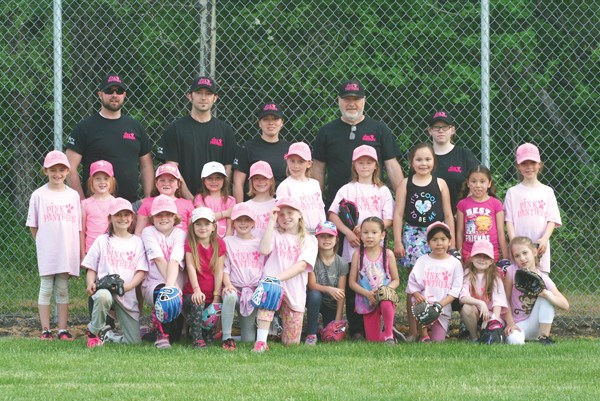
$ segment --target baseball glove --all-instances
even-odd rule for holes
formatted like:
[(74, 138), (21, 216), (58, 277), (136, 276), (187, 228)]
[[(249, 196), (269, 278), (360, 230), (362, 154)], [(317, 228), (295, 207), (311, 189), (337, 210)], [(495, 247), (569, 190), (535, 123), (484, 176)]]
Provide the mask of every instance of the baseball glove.
[(514, 283), (515, 287), (521, 292), (530, 296), (537, 296), (546, 288), (543, 280), (537, 273), (522, 269), (518, 269), (515, 273), (514, 279)]
[(396, 307), (400, 301), (395, 289), (385, 285), (382, 285), (376, 290), (375, 297), (378, 305), (382, 301), (391, 301)]
[(162, 287), (157, 295), (154, 307), (157, 320), (162, 323), (168, 323), (176, 319), (180, 315), (182, 308), (182, 292), (176, 287)]
[(501, 278), (504, 278), (505, 275), (507, 270), (511, 263), (509, 260), (505, 259), (500, 259), (496, 264), (499, 274)]
[(321, 332), (321, 341), (326, 342), (338, 342), (344, 339), (346, 333), (347, 321), (343, 320), (332, 320)]
[(438, 319), (442, 312), (442, 306), (437, 302), (430, 304), (424, 301), (416, 303), (412, 305), (412, 312), (417, 321), (423, 326), (427, 326), (433, 324)]
[(359, 219), (359, 214), (358, 209), (355, 203), (346, 199), (342, 199), (339, 203), (339, 207), (338, 216), (344, 225), (345, 225), (352, 230), (356, 227)]
[(500, 321), (494, 319), (489, 321), (486, 326), (486, 328), (482, 331), (480, 337), (478, 341), (481, 344), (485, 344), (489, 345), (496, 344), (500, 344), (504, 343), (505, 339), (504, 326)]
[(460, 251), (454, 248), (448, 250), (448, 254), (454, 257), (462, 263), (462, 256)]
[(210, 329), (217, 323), (219, 318), (221, 314), (222, 303), (213, 303), (211, 304), (203, 310), (201, 327), (206, 330)]
[(251, 302), (253, 306), (257, 308), (276, 311), (280, 308), (284, 293), (283, 288), (279, 279), (275, 277), (266, 277), (260, 281), (252, 297)]
[(111, 293), (116, 295), (123, 296), (125, 292), (124, 289), (124, 280), (120, 278), (120, 274), (111, 274), (103, 277), (98, 280), (96, 286), (96, 290), (103, 289), (108, 289)]

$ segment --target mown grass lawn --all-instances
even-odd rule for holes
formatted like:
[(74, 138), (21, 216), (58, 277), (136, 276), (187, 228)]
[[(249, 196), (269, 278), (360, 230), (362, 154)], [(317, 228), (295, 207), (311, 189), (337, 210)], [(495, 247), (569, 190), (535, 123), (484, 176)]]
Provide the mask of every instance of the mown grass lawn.
[(271, 344), (271, 351), (264, 354), (252, 354), (250, 344), (239, 344), (235, 352), (227, 352), (215, 346), (204, 350), (195, 350), (186, 345), (176, 345), (170, 350), (157, 350), (150, 344), (135, 346), (108, 344), (103, 347), (87, 350), (84, 338), (69, 342), (45, 342), (35, 339), (2, 338), (0, 342), (0, 399), (15, 400), (335, 400), (561, 400), (600, 400), (600, 388), (597, 383), (600, 376), (600, 340), (564, 340), (547, 348), (533, 342), (524, 346), (482, 346), (454, 341), (441, 344), (401, 344), (394, 346), (347, 341), (340, 344), (320, 344), (314, 348), (303, 346), (284, 347), (279, 344)]

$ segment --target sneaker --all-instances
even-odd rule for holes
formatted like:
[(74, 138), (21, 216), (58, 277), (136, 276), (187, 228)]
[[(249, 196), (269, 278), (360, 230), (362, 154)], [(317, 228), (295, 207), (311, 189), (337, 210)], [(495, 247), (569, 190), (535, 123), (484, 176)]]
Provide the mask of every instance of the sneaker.
[(222, 348), (229, 351), (233, 351), (237, 349), (236, 348), (235, 342), (233, 338), (229, 338), (229, 339), (223, 341), (222, 346)]
[(112, 327), (109, 325), (105, 325), (103, 329), (100, 331), (98, 335), (100, 339), (101, 339), (103, 343), (120, 343), (122, 340), (123, 335), (118, 335), (114, 332)]
[(100, 346), (104, 345), (103, 344), (102, 340), (96, 335), (92, 334), (88, 329), (87, 334), (88, 337), (87, 342), (87, 346), (88, 348), (92, 348)]
[(461, 321), (459, 328), (458, 338), (461, 339), (467, 340), (470, 339), (471, 336), (469, 332), (466, 327), (466, 325), (462, 322)]
[(389, 339), (385, 339), (384, 342), (388, 345), (396, 345), (396, 340), (393, 338), (387, 338)]
[(431, 340), (429, 336), (427, 335), (428, 336), (424, 336), (420, 338), (420, 342), (423, 343), (427, 343), (431, 342)]
[(202, 339), (197, 339), (199, 340), (194, 340), (193, 344), (192, 342), (192, 347), (195, 348), (207, 348), (207, 346), (206, 342)]
[(154, 343), (155, 347), (159, 349), (170, 349), (171, 347), (170, 341), (168, 335), (158, 335), (157, 339)]
[(72, 341), (74, 339), (71, 333), (67, 330), (60, 330), (58, 334), (58, 336), (59, 340)]
[(316, 335), (312, 334), (314, 335), (309, 335), (307, 336), (305, 341), (305, 345), (312, 346), (316, 345), (317, 343), (317, 339)]
[(40, 337), (42, 340), (46, 340), (49, 341), (53, 340), (52, 332), (47, 328), (43, 328), (43, 329), (42, 333)]
[(404, 334), (394, 327), (393, 328), (393, 337), (396, 341), (397, 342), (407, 342), (407, 339)]
[(262, 353), (269, 350), (269, 348), (266, 342), (261, 341), (257, 341), (252, 351), (253, 352), (258, 353)]
[(543, 345), (551, 345), (555, 344), (555, 341), (549, 336), (540, 336), (538, 339), (539, 343), (540, 343)]

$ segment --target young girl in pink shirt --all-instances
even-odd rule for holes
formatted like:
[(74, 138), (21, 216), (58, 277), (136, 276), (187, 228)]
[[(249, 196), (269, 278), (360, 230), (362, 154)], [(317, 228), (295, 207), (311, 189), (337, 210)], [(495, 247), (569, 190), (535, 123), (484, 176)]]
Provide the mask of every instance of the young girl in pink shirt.
[[(87, 293), (93, 298), (93, 307), (91, 320), (87, 327), (88, 340), (87, 345), (91, 348), (103, 345), (103, 331), (105, 327), (107, 314), (113, 308), (124, 335), (119, 337), (119, 342), (132, 344), (141, 342), (139, 319), (139, 309), (135, 289), (142, 282), (148, 269), (145, 250), (141, 239), (130, 232), (134, 217), (133, 209), (130, 202), (122, 198), (115, 198), (110, 203), (108, 212), (110, 221), (107, 233), (99, 236), (93, 244), (81, 264), (87, 271), (86, 279)], [(97, 290), (96, 285), (98, 279), (111, 274), (118, 274), (124, 281), (124, 295), (113, 294), (108, 289), (101, 289)]]
[(253, 211), (245, 203), (235, 204), (232, 210), (232, 218), (234, 229), (234, 235), (224, 238), (227, 250), (224, 266), (223, 281), (223, 297), (222, 316), (223, 342), (222, 347), (227, 350), (235, 350), (235, 343), (231, 334), (236, 305), (238, 307), (242, 342), (254, 342), (256, 338), (256, 310), (251, 302), (251, 298), (262, 276), (266, 257), (260, 254), (260, 239), (252, 234), (255, 216)]
[[(308, 272), (312, 271), (317, 257), (318, 249), (317, 239), (306, 231), (299, 200), (289, 197), (278, 199), (277, 205), (273, 208), (267, 228), (260, 244), (260, 253), (268, 256), (264, 271), (264, 277), (275, 277), (281, 281), (284, 291), (283, 301), (279, 310), (280, 315), (283, 321), (282, 343), (286, 345), (300, 343), (303, 320), (306, 303), (306, 292), (308, 277)], [(275, 312), (271, 310), (259, 309), (257, 313), (257, 337), (253, 352), (263, 352), (268, 350), (267, 339), (269, 328)]]
[(276, 191), (274, 175), (270, 166), (266, 161), (257, 161), (250, 167), (249, 176), (249, 189), (248, 194), (251, 199), (245, 202), (249, 208), (253, 210), (255, 214), (255, 225), (253, 231), (254, 236), (258, 238), (262, 238), (268, 224), (272, 210), (276, 203), (274, 196)]
[(236, 204), (235, 198), (229, 195), (229, 185), (225, 168), (221, 163), (215, 161), (204, 164), (201, 174), (202, 183), (201, 192), (194, 198), (194, 207), (207, 207), (214, 211), (217, 222), (217, 235), (221, 238), (232, 234), (231, 211), (232, 207)]
[(308, 145), (302, 142), (298, 142), (290, 145), (288, 153), (284, 156), (287, 162), (288, 177), (277, 186), (276, 195), (277, 200), (284, 197), (293, 197), (299, 200), (302, 206), (302, 211), (307, 230), (313, 235), (317, 225), (325, 221), (324, 204), (322, 198), (322, 194), (319, 182), (311, 177), (311, 172), (312, 160), (311, 151)]
[(182, 186), (182, 179), (177, 165), (167, 163), (159, 166), (155, 173), (155, 186), (152, 190), (151, 197), (144, 198), (138, 210), (137, 217), (137, 221), (135, 225), (135, 234), (141, 236), (143, 229), (151, 225), (149, 222), (153, 201), (159, 195), (164, 195), (168, 196), (174, 201), (181, 220), (176, 226), (186, 232), (188, 225), (194, 206), (190, 200), (183, 198), (181, 190)]
[(54, 290), (58, 313), (58, 338), (62, 340), (73, 340), (72, 336), (67, 329), (69, 296), (68, 291), (68, 281), (70, 276), (79, 277), (81, 213), (79, 194), (64, 184), (70, 169), (70, 165), (65, 154), (56, 150), (48, 153), (45, 158), (42, 170), (48, 179), (48, 183), (34, 191), (30, 199), (26, 224), (29, 228), (35, 241), (38, 267), (41, 282), (38, 300), (38, 307), (42, 329), (41, 340), (52, 340), (53, 336), (50, 330), (50, 307), (51, 297)]
[(463, 198), (457, 203), (456, 226), (456, 248), (461, 250), (463, 264), (469, 261), (472, 247), (476, 240), (487, 240), (493, 245), (494, 249), (493, 259), (499, 261), (501, 250), (503, 258), (508, 258), (508, 249), (504, 232), (504, 209), (502, 203), (496, 196), (496, 191), (490, 170), (484, 166), (480, 165), (469, 171), (467, 178), (463, 186), (462, 193)]
[(98, 236), (105, 233), (108, 227), (108, 208), (116, 189), (116, 180), (114, 177), (113, 165), (109, 162), (104, 160), (98, 160), (90, 165), (90, 176), (87, 183), (88, 193), (93, 194), (81, 202), (82, 214), (82, 235), (81, 258), (82, 260)]
[(497, 320), (502, 323), (501, 315), (506, 311), (508, 306), (502, 280), (494, 263), (494, 248), (491, 242), (485, 239), (475, 241), (472, 246), (469, 259), (465, 268), (466, 272), (460, 295), (460, 302), (463, 306), (460, 311), (461, 318), (465, 325), (473, 341), (479, 339), (478, 330), (485, 328), (489, 320)]

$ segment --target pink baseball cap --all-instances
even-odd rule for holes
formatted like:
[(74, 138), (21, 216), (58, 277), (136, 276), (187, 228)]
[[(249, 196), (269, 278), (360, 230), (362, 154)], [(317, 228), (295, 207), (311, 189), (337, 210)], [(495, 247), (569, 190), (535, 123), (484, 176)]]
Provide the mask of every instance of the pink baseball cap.
[(284, 156), (285, 159), (292, 155), (296, 155), (303, 159), (303, 160), (310, 161), (312, 160), (312, 157), (310, 147), (306, 143), (302, 142), (297, 142), (292, 144), (291, 144), (288, 151)]
[(441, 228), (448, 232), (450, 235), (450, 229), (448, 225), (443, 222), (438, 221), (429, 225), (426, 230), (426, 234), (427, 236), (430, 232), (432, 230), (436, 228)]
[(471, 257), (474, 256), (478, 254), (483, 254), (489, 257), (489, 258), (494, 259), (494, 251), (493, 246), (490, 241), (486, 240), (476, 240), (473, 244), (471, 252)]
[(215, 173), (217, 173), (221, 174), (226, 177), (227, 177), (226, 171), (224, 166), (220, 163), (215, 161), (212, 161), (205, 164), (204, 165), (201, 172), (201, 178), (203, 179)]
[(253, 220), (254, 221), (256, 221), (256, 217), (254, 212), (252, 210), (247, 204), (243, 203), (240, 203), (233, 206), (231, 216), (231, 220), (235, 220), (240, 217), (242, 216), (246, 216)]
[(352, 157), (352, 161), (354, 161), (361, 157), (366, 156), (378, 161), (377, 153), (375, 149), (371, 146), (367, 145), (361, 145), (354, 149)]
[(535, 162), (540, 163), (541, 161), (539, 150), (536, 146), (530, 143), (524, 143), (517, 148), (516, 152), (516, 156), (517, 164), (520, 164), (525, 161), (530, 160)]
[(329, 234), (337, 237), (338, 233), (337, 228), (333, 222), (329, 221), (325, 221), (321, 223), (320, 223), (316, 226), (315, 235), (325, 234)]
[(174, 200), (168, 196), (161, 194), (154, 199), (152, 203), (151, 210), (151, 214), (152, 216), (156, 215), (161, 212), (167, 212), (177, 214), (177, 208)]
[(163, 175), (167, 174), (171, 175), (177, 179), (181, 179), (181, 175), (176, 165), (168, 163), (164, 164), (163, 164), (158, 167), (155, 174), (155, 178), (157, 178)]
[(95, 162), (93, 162), (90, 166), (90, 176), (92, 176), (97, 173), (99, 172), (103, 172), (109, 176), (114, 178), (114, 172), (113, 167), (111, 163), (105, 160), (99, 160)]
[(249, 178), (251, 178), (256, 175), (261, 175), (268, 179), (269, 179), (273, 178), (273, 174), (272, 170), (270, 166), (267, 162), (263, 161), (257, 161), (250, 167)]
[(279, 208), (288, 207), (301, 211), (302, 209), (300, 202), (295, 198), (293, 197), (285, 197), (278, 199), (276, 202), (276, 206)]
[(205, 219), (212, 223), (216, 222), (215, 221), (214, 212), (209, 208), (205, 207), (201, 207), (193, 210), (191, 218), (191, 222), (192, 224), (196, 221), (200, 219)]
[(109, 203), (109, 207), (108, 211), (109, 215), (114, 215), (124, 210), (131, 211), (129, 212), (134, 213), (131, 203), (127, 200), (123, 198), (117, 197), (119, 198), (115, 198)]
[(62, 152), (57, 150), (53, 150), (48, 153), (45, 157), (43, 167), (45, 168), (49, 168), (55, 165), (60, 164), (64, 165), (70, 169), (70, 164), (68, 160), (66, 155)]

